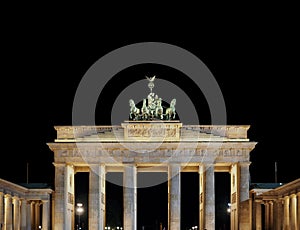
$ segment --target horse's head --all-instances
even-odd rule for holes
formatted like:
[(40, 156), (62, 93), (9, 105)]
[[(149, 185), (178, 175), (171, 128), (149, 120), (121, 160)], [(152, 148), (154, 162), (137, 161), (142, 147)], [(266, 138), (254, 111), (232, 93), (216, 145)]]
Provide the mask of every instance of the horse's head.
[(172, 100), (170, 104), (173, 108), (176, 104), (176, 99), (175, 98), (173, 99)]
[(129, 103), (129, 104), (131, 108), (135, 106), (135, 104), (132, 98), (131, 100), (130, 98)]

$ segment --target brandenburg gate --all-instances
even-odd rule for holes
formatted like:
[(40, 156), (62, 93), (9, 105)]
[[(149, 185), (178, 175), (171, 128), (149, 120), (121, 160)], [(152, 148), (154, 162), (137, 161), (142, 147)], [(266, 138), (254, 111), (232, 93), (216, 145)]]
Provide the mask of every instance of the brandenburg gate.
[(242, 226), (245, 216), (244, 209), (240, 209), (240, 203), (249, 199), (249, 178), (250, 153), (257, 143), (249, 140), (247, 136), (249, 125), (186, 125), (175, 119), (175, 99), (170, 104), (170, 108), (159, 110), (162, 101), (153, 93), (151, 87), (151, 92), (143, 105), (144, 109), (135, 107), (134, 101), (130, 99), (130, 112), (129, 119), (116, 126), (55, 126), (57, 137), (53, 143), (48, 143), (49, 148), (54, 152), (55, 180), (55, 186), (53, 212), (53, 226), (55, 230), (74, 230), (75, 209), (74, 198), (75, 194), (74, 175), (78, 172), (89, 172), (89, 184), (88, 225), (91, 230), (105, 230), (106, 195), (105, 182), (107, 172), (123, 172), (123, 230), (137, 230), (137, 172), (168, 172), (168, 230), (180, 230), (181, 209), (180, 172), (199, 172), (199, 229), (215, 230), (215, 187), (214, 172), (230, 172), (231, 194), (231, 229), (247, 229)]

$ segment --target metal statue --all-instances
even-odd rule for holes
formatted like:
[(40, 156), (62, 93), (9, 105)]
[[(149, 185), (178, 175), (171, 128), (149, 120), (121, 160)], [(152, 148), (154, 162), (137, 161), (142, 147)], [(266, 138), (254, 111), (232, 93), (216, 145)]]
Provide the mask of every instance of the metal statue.
[(170, 107), (166, 109), (164, 114), (164, 109), (162, 105), (162, 98), (159, 98), (157, 94), (156, 94), (151, 90), (154, 88), (154, 84), (155, 76), (151, 77), (151, 78), (146, 76), (147, 80), (149, 81), (148, 86), (150, 90), (150, 92), (147, 97), (143, 99), (143, 103), (141, 109), (137, 108), (134, 101), (131, 98), (129, 101), (130, 108), (130, 112), (129, 116), (130, 120), (170, 120), (175, 119), (176, 115), (175, 104), (176, 106), (176, 101), (175, 97), (170, 103)]
[(129, 115), (130, 119), (135, 120), (137, 120), (140, 112), (140, 109), (136, 107), (135, 103), (133, 99), (130, 99), (129, 101), (130, 109), (130, 113)]

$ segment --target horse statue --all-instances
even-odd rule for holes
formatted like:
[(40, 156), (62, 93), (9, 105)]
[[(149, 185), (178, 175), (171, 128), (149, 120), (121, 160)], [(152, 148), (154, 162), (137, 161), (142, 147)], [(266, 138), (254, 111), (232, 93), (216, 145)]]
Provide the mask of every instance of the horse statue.
[(141, 110), (141, 116), (142, 120), (146, 120), (148, 119), (150, 114), (149, 115), (149, 110), (146, 104), (146, 99), (143, 99), (143, 104)]
[(162, 100), (160, 97), (158, 100), (157, 98), (157, 103), (155, 113), (155, 117), (158, 119), (163, 119), (163, 113)]
[(176, 99), (174, 97), (170, 103), (170, 107), (166, 109), (166, 113), (165, 113), (167, 121), (168, 120), (175, 119), (176, 113), (175, 107), (176, 103)]
[(130, 113), (129, 115), (130, 119), (134, 120), (138, 120), (137, 119), (140, 113), (140, 109), (135, 106), (135, 103), (133, 99), (130, 99), (129, 102), (130, 109)]

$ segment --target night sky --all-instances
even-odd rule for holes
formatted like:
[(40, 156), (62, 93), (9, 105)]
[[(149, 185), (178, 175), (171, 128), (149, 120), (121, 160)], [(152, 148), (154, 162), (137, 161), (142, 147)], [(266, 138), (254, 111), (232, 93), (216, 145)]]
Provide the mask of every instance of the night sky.
[[(44, 182), (52, 184), (54, 175), (53, 156), (46, 143), (53, 142), (56, 137), (54, 125), (71, 125), (73, 100), (77, 87), (87, 70), (104, 55), (120, 47), (139, 42), (162, 42), (178, 46), (194, 54), (204, 63), (214, 76), (222, 92), (225, 101), (227, 114), (227, 125), (251, 125), (247, 135), (251, 140), (259, 143), (251, 153), (251, 182), (274, 182), (274, 165), (277, 161), (278, 171), (278, 182), (289, 182), (300, 177), (299, 164), (297, 160), (299, 152), (298, 144), (299, 116), (298, 85), (296, 81), (298, 77), (299, 49), (299, 37), (288, 18), (259, 17), (259, 20), (250, 20), (240, 14), (239, 23), (226, 19), (210, 27), (194, 20), (190, 30), (183, 23), (169, 26), (148, 23), (143, 26), (124, 27), (118, 24), (108, 26), (102, 21), (93, 26), (75, 21), (63, 20), (53, 20), (40, 14), (38, 18), (25, 17), (4, 27), (2, 31), (3, 37), (1, 45), (2, 103), (2, 143), (0, 177), (16, 183), (27, 181), (27, 163), (29, 167), (28, 182)], [(200, 89), (183, 73), (170, 67), (152, 64), (143, 64), (125, 69), (112, 78), (104, 88), (98, 101), (95, 119), (97, 124), (110, 125), (110, 113), (112, 103), (125, 87), (148, 76), (156, 76), (174, 83), (188, 94), (196, 107), (200, 124), (210, 124), (210, 116), (207, 104)], [(182, 192), (192, 198), (194, 193), (188, 194), (190, 190)], [(193, 180), (193, 175), (189, 175), (185, 181)], [(148, 191), (140, 192), (140, 196), (146, 196)], [(166, 213), (163, 208), (160, 215), (164, 217)], [(164, 29), (163, 33), (158, 33), (158, 28)], [(163, 186), (157, 190), (162, 191), (167, 188)], [(99, 110), (100, 106), (104, 106), (105, 111)], [(119, 189), (112, 187), (111, 191)], [(151, 191), (154, 195), (158, 191)], [(185, 215), (181, 218), (189, 218)], [(121, 77), (127, 75), (126, 79)], [(189, 219), (185, 222), (193, 221)]]

